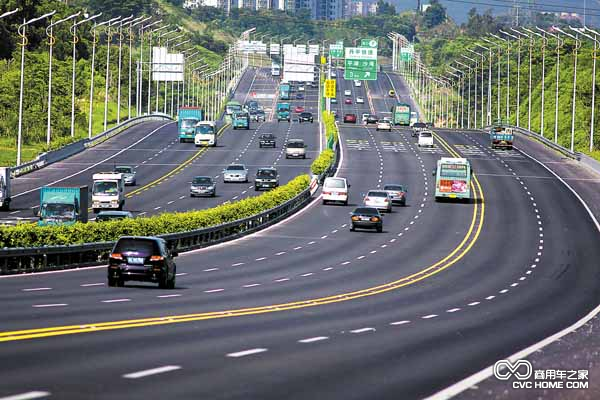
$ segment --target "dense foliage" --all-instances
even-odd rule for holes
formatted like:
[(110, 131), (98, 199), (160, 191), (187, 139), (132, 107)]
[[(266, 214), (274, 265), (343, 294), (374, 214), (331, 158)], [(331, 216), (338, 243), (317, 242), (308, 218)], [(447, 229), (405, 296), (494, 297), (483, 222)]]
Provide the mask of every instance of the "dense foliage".
[(30, 247), (87, 243), (94, 242), (113, 241), (123, 235), (157, 235), (194, 230), (226, 223), (254, 215), (275, 207), (284, 203), (308, 188), (309, 180), (308, 175), (302, 175), (295, 178), (286, 184), (259, 196), (246, 198), (232, 203), (228, 203), (209, 209), (176, 213), (166, 213), (149, 217), (138, 217), (133, 219), (85, 224), (77, 223), (72, 226), (51, 226), (41, 227), (31, 224), (21, 224), (16, 226), (0, 228), (0, 247)]
[(320, 153), (318, 157), (315, 159), (311, 165), (311, 169), (312, 173), (316, 175), (320, 175), (326, 171), (331, 165), (334, 159), (335, 155), (334, 151), (330, 149), (326, 149)]

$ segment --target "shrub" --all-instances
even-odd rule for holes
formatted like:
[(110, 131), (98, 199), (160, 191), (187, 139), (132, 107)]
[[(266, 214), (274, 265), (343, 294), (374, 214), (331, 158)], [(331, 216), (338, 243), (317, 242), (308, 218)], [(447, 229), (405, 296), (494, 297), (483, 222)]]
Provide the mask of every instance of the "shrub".
[(311, 169), (312, 173), (316, 175), (320, 175), (328, 169), (333, 161), (335, 155), (334, 151), (330, 149), (326, 149), (315, 159), (311, 165)]

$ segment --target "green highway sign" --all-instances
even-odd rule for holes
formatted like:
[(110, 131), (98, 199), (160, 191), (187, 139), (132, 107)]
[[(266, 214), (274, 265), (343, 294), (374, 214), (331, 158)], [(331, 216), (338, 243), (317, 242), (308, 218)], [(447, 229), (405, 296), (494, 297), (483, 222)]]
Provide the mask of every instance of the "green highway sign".
[(344, 48), (343, 44), (337, 43), (335, 44), (330, 44), (329, 53), (330, 57), (335, 58), (343, 58), (344, 56)]
[(372, 48), (376, 48), (378, 47), (378, 43), (376, 39), (364, 38), (366, 39), (361, 39), (360, 47)]
[(400, 59), (403, 61), (412, 61), (414, 53), (414, 47), (411, 43), (408, 47), (402, 47), (400, 50)]
[(348, 80), (377, 80), (377, 71), (378, 67), (377, 62), (377, 48), (367, 47), (353, 47), (349, 48), (345, 48), (345, 65), (344, 78)]

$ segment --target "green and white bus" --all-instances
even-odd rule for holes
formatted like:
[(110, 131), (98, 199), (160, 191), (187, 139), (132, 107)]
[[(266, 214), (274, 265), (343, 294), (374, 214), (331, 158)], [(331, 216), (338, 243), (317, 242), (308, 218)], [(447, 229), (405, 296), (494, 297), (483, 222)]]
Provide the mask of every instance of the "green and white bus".
[(465, 158), (455, 158), (443, 157), (437, 161), (435, 197), (436, 201), (443, 198), (457, 199), (471, 199), (470, 189), (472, 172), (470, 162)]
[(409, 104), (402, 103), (398, 103), (391, 108), (392, 115), (394, 125), (400, 125), (409, 126), (411, 121), (411, 108)]

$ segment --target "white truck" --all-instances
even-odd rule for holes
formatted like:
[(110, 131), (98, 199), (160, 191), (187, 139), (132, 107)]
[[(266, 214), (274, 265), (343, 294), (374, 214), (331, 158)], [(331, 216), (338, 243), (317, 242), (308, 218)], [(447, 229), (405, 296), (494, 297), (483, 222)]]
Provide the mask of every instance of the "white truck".
[(98, 213), (100, 210), (107, 209), (113, 209), (122, 210), (125, 200), (124, 180), (122, 174), (111, 172), (105, 172), (93, 174), (92, 201), (92, 206), (94, 213)]
[(0, 167), (0, 210), (8, 211), (10, 207), (11, 195), (11, 187), (10, 168), (6, 167)]
[(194, 142), (196, 147), (203, 146), (210, 146), (214, 147), (217, 146), (217, 127), (214, 121), (200, 121), (195, 127), (195, 135)]

